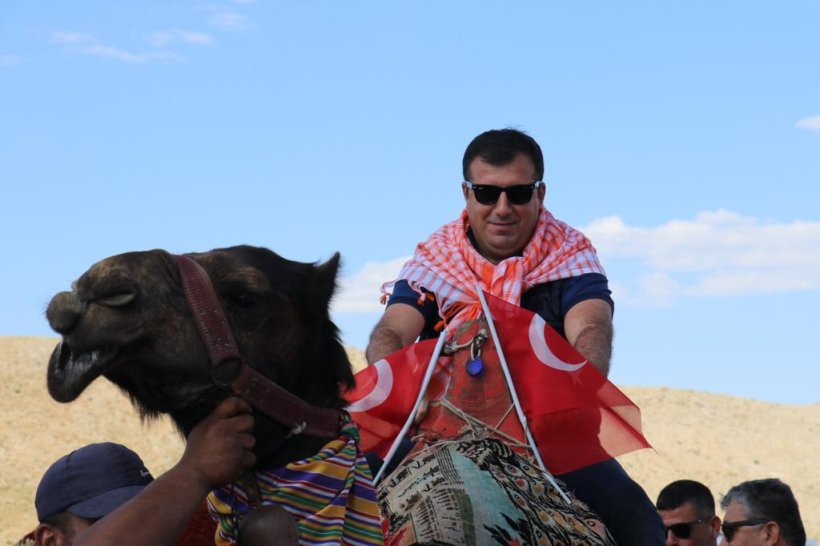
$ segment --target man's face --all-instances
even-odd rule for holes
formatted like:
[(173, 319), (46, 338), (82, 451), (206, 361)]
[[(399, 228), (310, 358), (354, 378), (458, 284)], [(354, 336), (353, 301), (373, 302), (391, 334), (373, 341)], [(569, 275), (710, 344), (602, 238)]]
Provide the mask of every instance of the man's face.
[[(542, 184), (533, 192), (533, 196), (527, 204), (515, 205), (510, 202), (506, 193), (502, 193), (496, 203), (485, 205), (476, 201), (473, 190), (463, 187), (469, 222), (480, 253), (494, 263), (521, 253), (534, 232), (540, 207), (543, 202), (545, 190)], [(535, 170), (532, 160), (524, 154), (518, 154), (511, 163), (501, 166), (494, 166), (477, 157), (470, 163), (469, 172), (473, 184), (506, 187), (533, 183)]]
[[(658, 510), (666, 528), (679, 524), (684, 524), (695, 522), (700, 519), (705, 519), (705, 521), (686, 526), (689, 530), (689, 538), (682, 538), (676, 535), (673, 529), (666, 532), (666, 542), (667, 546), (677, 545), (682, 546), (715, 546), (718, 532), (719, 519), (715, 517), (711, 518), (699, 518), (694, 506), (690, 503), (685, 503), (678, 508), (671, 510)], [(687, 533), (681, 531), (682, 536)]]
[[(769, 534), (767, 533), (766, 524), (753, 525), (737, 527), (732, 536), (732, 540), (726, 542), (734, 546), (756, 546), (769, 544)], [(734, 522), (745, 521), (752, 519), (747, 514), (743, 506), (735, 501), (730, 501), (726, 508), (724, 516), (724, 524), (730, 524)]]

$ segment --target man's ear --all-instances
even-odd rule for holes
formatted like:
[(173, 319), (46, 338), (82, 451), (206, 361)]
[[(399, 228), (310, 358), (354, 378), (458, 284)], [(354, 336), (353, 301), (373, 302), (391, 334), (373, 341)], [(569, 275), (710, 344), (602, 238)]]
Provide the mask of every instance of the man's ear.
[(721, 519), (717, 516), (713, 516), (709, 523), (710, 530), (710, 534), (711, 538), (715, 538), (719, 535), (720, 531)]
[(468, 199), (468, 193), (469, 189), (467, 188), (466, 184), (462, 183), (461, 185), (462, 191), (465, 201), (469, 200)]
[(538, 187), (536, 190), (538, 193), (539, 202), (542, 204), (544, 203), (546, 192), (546, 184), (547, 183), (543, 182)]
[(51, 525), (44, 523), (40, 523), (35, 530), (34, 533), (35, 542), (37, 546), (64, 546), (64, 535), (62, 531)]
[(765, 524), (763, 529), (764, 535), (764, 544), (767, 546), (773, 546), (779, 542), (780, 536), (779, 526), (775, 521), (770, 521)]

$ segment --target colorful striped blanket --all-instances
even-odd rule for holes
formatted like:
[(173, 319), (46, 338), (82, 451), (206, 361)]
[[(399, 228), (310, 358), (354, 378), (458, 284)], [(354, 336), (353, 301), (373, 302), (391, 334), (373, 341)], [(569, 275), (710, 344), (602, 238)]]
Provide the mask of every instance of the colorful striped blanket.
[[(383, 544), (382, 524), (370, 470), (358, 447), (359, 431), (354, 422), (348, 422), (342, 428), (340, 437), (327, 443), (318, 454), (277, 469), (256, 472), (257, 483), (263, 505), (277, 505), (288, 511), (296, 521), (300, 538), (299, 545), (336, 545), (340, 544), (362, 546)], [(251, 509), (248, 493), (241, 484), (232, 484), (211, 492), (208, 498), (209, 511), (219, 521), (215, 537), (217, 546), (236, 544), (241, 520)]]

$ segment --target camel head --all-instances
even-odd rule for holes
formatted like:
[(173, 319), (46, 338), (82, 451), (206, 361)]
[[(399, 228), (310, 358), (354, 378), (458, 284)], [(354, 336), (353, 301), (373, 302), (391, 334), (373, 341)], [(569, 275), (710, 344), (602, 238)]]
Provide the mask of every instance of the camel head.
[[(63, 337), (49, 360), (47, 385), (52, 398), (63, 403), (73, 401), (95, 379), (102, 375), (125, 391), (145, 419), (167, 412), (184, 435), (230, 393), (212, 381), (209, 358), (185, 298), (179, 272), (171, 254), (161, 250), (128, 253), (110, 257), (95, 264), (72, 285), (72, 290), (56, 294), (48, 306), (47, 317), (52, 328)], [(293, 262), (263, 248), (239, 246), (186, 255), (200, 264), (208, 273), (245, 363), (306, 402), (318, 406), (340, 409), (345, 405), (339, 391), (353, 383), (351, 367), (328, 311), (339, 263), (338, 254), (322, 265)], [(256, 412), (257, 453), (263, 461), (288, 431), (280, 424)], [(301, 440), (306, 450), (309, 441)]]

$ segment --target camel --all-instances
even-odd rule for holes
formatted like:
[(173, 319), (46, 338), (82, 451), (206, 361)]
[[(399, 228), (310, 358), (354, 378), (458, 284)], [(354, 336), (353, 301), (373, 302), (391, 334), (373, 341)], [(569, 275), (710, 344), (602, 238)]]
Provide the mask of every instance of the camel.
[[(184, 436), (230, 393), (212, 380), (208, 356), (182, 289), (180, 276), (171, 254), (161, 250), (120, 254), (98, 262), (77, 280), (72, 291), (58, 293), (48, 305), (47, 316), (51, 327), (63, 337), (49, 361), (47, 384), (52, 398), (63, 403), (73, 401), (97, 376), (103, 376), (126, 392), (145, 419), (167, 413)], [(320, 266), (289, 261), (266, 249), (241, 246), (188, 255), (206, 269), (224, 309), (244, 361), (304, 401), (314, 405), (341, 410), (345, 405), (339, 386), (353, 385), (352, 369), (328, 310), (339, 262), (338, 254)], [(279, 466), (316, 453), (325, 442), (322, 438), (301, 435), (292, 437), (281, 450), (276, 447), (290, 432), (286, 426), (256, 412), (254, 435), (267, 441), (257, 442), (256, 453), (261, 467)]]
[[(238, 534), (242, 516), (267, 501), (268, 485), (288, 478), (283, 475), (270, 476), (270, 471), (304, 472), (304, 465), (293, 471), (289, 467), (323, 452), (324, 463), (335, 457), (351, 461), (349, 476), (352, 486), (338, 479), (349, 499), (341, 508), (322, 480), (321, 489), (328, 498), (325, 506), (309, 516), (299, 514), (300, 533), (315, 532), (342, 510), (366, 511), (381, 544), (381, 525), (369, 471), (363, 457), (345, 457), (350, 444), (349, 425), (339, 422), (345, 402), (340, 392), (353, 384), (352, 368), (328, 311), (339, 264), (338, 254), (322, 265), (291, 262), (266, 249), (240, 246), (180, 257), (161, 250), (121, 254), (99, 261), (77, 280), (70, 292), (58, 293), (51, 301), (46, 312), (50, 326), (63, 337), (48, 363), (47, 385), (52, 398), (63, 403), (73, 401), (96, 377), (103, 376), (125, 391), (144, 419), (167, 413), (184, 436), (234, 390), (218, 376), (236, 363), (228, 361), (217, 366), (211, 361), (213, 340), (203, 339), (200, 308), (194, 314), (184, 271), (195, 267), (211, 287), (227, 330), (220, 335), (231, 335), (243, 362), (241, 369), (258, 372), (258, 378), (252, 377), (251, 388), (261, 384), (265, 391), (278, 388), (299, 403), (286, 399), (286, 417), (301, 418), (302, 405), (309, 409), (306, 430), (254, 409), (257, 465), (255, 478), (213, 492), (208, 504), (227, 520), (226, 541)], [(330, 434), (310, 430), (316, 414), (331, 418)], [(329, 445), (338, 445), (339, 453), (329, 453)], [(346, 524), (333, 532), (348, 533)], [(372, 497), (368, 503), (368, 486)]]
[[(230, 394), (235, 369), (231, 369), (227, 381), (214, 372), (213, 347), (221, 344), (209, 342), (200, 318), (204, 313), (192, 304), (184, 268), (195, 267), (209, 280), (223, 313), (221, 322), (232, 335), (244, 366), (310, 407), (345, 415), (343, 392), (354, 384), (351, 366), (329, 312), (340, 259), (338, 253), (321, 265), (290, 261), (265, 248), (239, 246), (177, 256), (160, 249), (116, 255), (96, 263), (74, 283), (72, 290), (54, 295), (46, 314), (52, 328), (63, 337), (50, 358), (47, 377), (48, 391), (57, 402), (72, 402), (95, 378), (104, 377), (122, 389), (146, 420), (167, 413), (184, 436)], [(257, 473), (284, 468), (310, 458), (328, 445), (328, 439), (264, 411), (264, 403), (254, 409), (257, 464)], [(216, 505), (226, 506), (234, 520), (251, 512), (247, 505), (241, 514), (227, 498), (235, 491), (233, 485), (215, 492)], [(589, 511), (562, 515), (574, 528), (594, 517)], [(387, 535), (386, 544), (401, 544), (401, 537)], [(299, 533), (310, 533), (310, 526), (300, 521)], [(285, 506), (297, 520), (302, 517)], [(383, 487), (379, 497), (390, 495)]]

